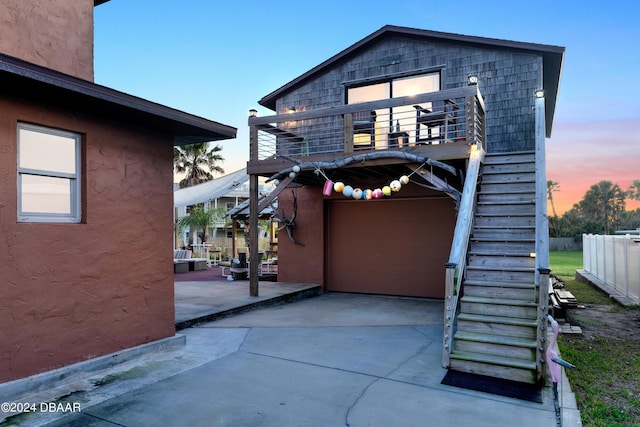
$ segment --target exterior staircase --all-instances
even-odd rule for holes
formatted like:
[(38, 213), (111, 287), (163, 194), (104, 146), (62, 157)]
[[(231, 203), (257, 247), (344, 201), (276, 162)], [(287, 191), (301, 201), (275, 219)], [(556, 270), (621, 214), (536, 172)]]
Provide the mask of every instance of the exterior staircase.
[(450, 369), (527, 383), (537, 383), (539, 379), (537, 359), (537, 326), (538, 292), (535, 281), (535, 152), (501, 154), (487, 154), (481, 169), (481, 177), (472, 234), (469, 242), (468, 263), (459, 301), (460, 305), (450, 358)]

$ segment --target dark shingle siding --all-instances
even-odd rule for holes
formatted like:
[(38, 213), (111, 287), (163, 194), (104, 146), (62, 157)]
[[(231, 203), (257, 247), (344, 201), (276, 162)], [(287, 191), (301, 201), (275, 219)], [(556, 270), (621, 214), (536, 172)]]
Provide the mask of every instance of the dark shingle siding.
[[(442, 88), (449, 89), (466, 85), (469, 74), (476, 73), (479, 77), (479, 86), (487, 107), (487, 149), (492, 152), (531, 150), (534, 146), (534, 92), (542, 85), (542, 57), (537, 55), (510, 51), (505, 49), (487, 49), (448, 42), (439, 43), (394, 35), (382, 39), (358, 55), (338, 64), (311, 82), (293, 90), (277, 101), (277, 113), (291, 106), (304, 106), (305, 110), (344, 104), (344, 82), (352, 83), (361, 80), (383, 79), (388, 75), (425, 70), (442, 66)], [(399, 63), (387, 65), (387, 58), (401, 58)]]

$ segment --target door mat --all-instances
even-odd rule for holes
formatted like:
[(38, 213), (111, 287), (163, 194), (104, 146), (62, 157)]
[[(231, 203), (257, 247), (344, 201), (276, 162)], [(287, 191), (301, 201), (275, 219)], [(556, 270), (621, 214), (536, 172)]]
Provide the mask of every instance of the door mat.
[(542, 391), (540, 387), (536, 385), (495, 378), (482, 375), (449, 370), (441, 382), (441, 384), (474, 390), (533, 402), (542, 403)]

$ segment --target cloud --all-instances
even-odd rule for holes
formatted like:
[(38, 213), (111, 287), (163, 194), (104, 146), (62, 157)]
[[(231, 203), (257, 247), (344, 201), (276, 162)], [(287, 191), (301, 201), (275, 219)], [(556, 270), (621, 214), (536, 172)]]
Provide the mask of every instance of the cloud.
[[(640, 119), (636, 120), (619, 120), (584, 122), (558, 122), (554, 124), (553, 137), (547, 141), (546, 149), (547, 165), (547, 179), (560, 183), (560, 190), (553, 195), (556, 212), (560, 215), (580, 201), (591, 186), (601, 181), (606, 180), (616, 183), (625, 191), (634, 180), (640, 179)], [(639, 208), (640, 202), (627, 200), (627, 210)]]

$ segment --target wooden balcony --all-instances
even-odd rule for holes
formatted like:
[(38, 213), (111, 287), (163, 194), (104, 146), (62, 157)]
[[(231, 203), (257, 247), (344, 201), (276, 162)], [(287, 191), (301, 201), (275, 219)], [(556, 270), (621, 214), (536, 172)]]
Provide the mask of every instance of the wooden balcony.
[[(317, 162), (341, 160), (358, 154), (397, 151), (405, 152), (439, 161), (468, 159), (470, 146), (479, 143), (485, 147), (485, 106), (477, 85), (405, 97), (302, 111), (302, 107), (297, 107), (295, 112), (263, 117), (250, 117), (250, 160), (248, 164), (248, 174), (268, 176), (290, 167), (296, 162)], [(400, 157), (377, 160), (378, 165), (404, 162)]]

